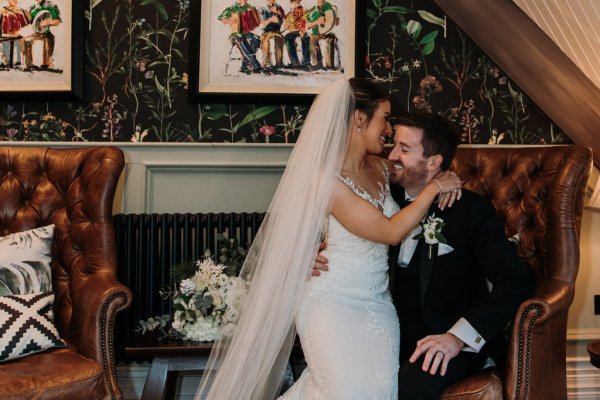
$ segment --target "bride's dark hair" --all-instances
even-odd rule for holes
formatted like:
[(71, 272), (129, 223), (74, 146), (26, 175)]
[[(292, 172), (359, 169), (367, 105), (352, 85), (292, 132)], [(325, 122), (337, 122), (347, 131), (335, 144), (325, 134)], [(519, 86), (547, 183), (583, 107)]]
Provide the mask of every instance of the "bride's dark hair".
[(378, 89), (372, 82), (364, 78), (356, 78), (356, 77), (349, 80), (350, 85), (354, 93), (355, 101), (355, 109), (365, 113), (368, 123), (373, 116), (375, 111), (381, 102), (389, 99), (389, 97)]

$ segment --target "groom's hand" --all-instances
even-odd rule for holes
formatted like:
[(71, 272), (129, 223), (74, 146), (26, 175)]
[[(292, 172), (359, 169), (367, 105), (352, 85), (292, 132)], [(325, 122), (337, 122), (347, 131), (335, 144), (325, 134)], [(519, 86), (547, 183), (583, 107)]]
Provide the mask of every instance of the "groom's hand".
[(417, 342), (416, 350), (411, 356), (409, 360), (412, 363), (416, 362), (423, 354), (424, 358), (422, 369), (425, 372), (429, 371), (430, 375), (435, 375), (439, 369), (441, 377), (445, 375), (450, 360), (458, 355), (464, 346), (463, 342), (451, 333), (427, 336)]
[[(312, 276), (320, 276), (322, 270), (323, 271), (328, 271), (329, 269), (327, 263), (328, 265), (328, 259), (320, 254), (316, 254), (315, 262), (313, 266)], [(320, 251), (326, 248), (326, 245), (323, 241), (320, 245), (319, 250)]]

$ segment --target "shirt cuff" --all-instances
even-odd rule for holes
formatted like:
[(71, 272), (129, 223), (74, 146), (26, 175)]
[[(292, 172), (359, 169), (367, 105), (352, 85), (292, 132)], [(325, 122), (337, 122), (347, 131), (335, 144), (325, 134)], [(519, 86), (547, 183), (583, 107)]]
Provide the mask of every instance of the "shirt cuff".
[(486, 342), (483, 338), (473, 327), (465, 318), (460, 318), (448, 332), (459, 338), (459, 339), (465, 343), (465, 348), (464, 346), (463, 351), (472, 352), (478, 353)]

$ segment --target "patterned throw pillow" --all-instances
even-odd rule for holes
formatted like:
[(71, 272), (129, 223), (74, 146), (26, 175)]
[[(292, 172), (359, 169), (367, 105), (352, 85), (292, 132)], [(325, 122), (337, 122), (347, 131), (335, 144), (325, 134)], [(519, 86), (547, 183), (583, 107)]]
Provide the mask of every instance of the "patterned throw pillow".
[(64, 347), (65, 343), (61, 340), (53, 322), (53, 308), (54, 294), (50, 292), (43, 293), (7, 296), (0, 297), (0, 362), (6, 361), (42, 351), (54, 347)]
[(51, 248), (54, 230), (54, 224), (43, 227), (37, 228), (0, 237), (0, 296), (47, 292), (52, 292), (52, 281), (50, 264), (51, 254)]

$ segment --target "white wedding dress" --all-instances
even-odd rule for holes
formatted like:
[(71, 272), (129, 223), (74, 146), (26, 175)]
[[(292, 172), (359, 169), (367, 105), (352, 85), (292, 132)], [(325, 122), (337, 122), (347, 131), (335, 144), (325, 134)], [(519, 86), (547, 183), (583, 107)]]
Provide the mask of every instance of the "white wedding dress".
[[(329, 271), (310, 280), (296, 317), (296, 325), (307, 364), (306, 368), (299, 379), (281, 398), (287, 400), (374, 400), (397, 399), (399, 359), (399, 323), (388, 288), (388, 246), (363, 239), (347, 231), (333, 216), (329, 216), (327, 234), (327, 247), (322, 254), (328, 258)], [(386, 169), (386, 184), (381, 184), (378, 198), (374, 199), (348, 179), (340, 177), (355, 193), (389, 216), (398, 211), (399, 207), (391, 197)]]

